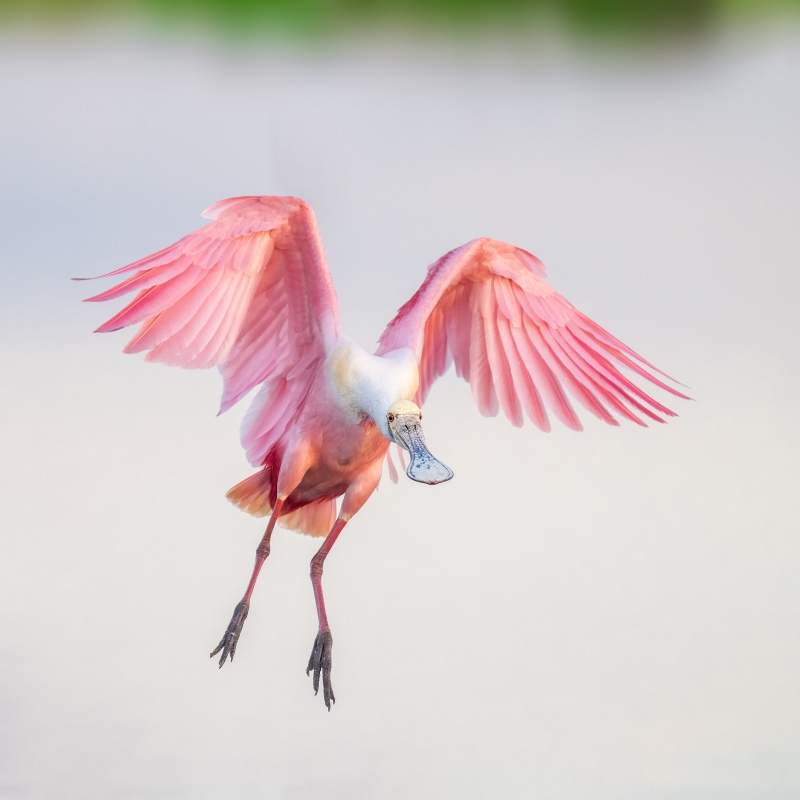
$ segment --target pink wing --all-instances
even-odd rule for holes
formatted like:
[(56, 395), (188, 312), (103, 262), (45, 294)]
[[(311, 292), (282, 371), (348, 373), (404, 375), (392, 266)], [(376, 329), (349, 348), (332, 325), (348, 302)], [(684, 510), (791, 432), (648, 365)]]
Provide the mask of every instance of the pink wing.
[(446, 254), (429, 268), (427, 276), (419, 290), (400, 310), (381, 335), (378, 355), (408, 346), (419, 358), (420, 384), (416, 401), (421, 405), (436, 378), (443, 374), (453, 360), (457, 375), (469, 380), (478, 409), (485, 415), (495, 415), (500, 407), (515, 426), (523, 423), (523, 410), (541, 430), (550, 430), (547, 407), (570, 429), (583, 429), (568, 397), (567, 391), (586, 408), (608, 424), (619, 425), (615, 414), (645, 426), (642, 416), (661, 422), (676, 414), (644, 392), (618, 369), (623, 367), (676, 396), (686, 397), (657, 378), (651, 371), (661, 372), (572, 306), (547, 283), (543, 264), (528, 252), (496, 240), (484, 238), (473, 241)]
[(188, 368), (219, 366), (224, 383), (220, 412), (225, 411), (258, 384), (265, 384), (246, 415), (241, 437), (251, 462), (260, 465), (302, 403), (316, 371), (339, 332), (337, 300), (312, 210), (297, 198), (249, 196), (219, 201), (202, 214), (213, 221), (171, 246), (102, 277), (135, 271), (133, 275), (114, 287), (87, 300), (94, 302), (112, 299), (137, 290), (138, 294), (127, 306), (96, 330), (106, 332), (141, 322), (140, 328), (125, 348), (126, 353), (149, 351), (146, 360)]

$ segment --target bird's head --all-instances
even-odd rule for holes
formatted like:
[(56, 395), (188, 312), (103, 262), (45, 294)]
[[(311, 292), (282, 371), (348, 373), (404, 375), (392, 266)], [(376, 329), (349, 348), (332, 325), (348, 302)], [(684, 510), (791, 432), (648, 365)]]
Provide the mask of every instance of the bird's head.
[(386, 425), (389, 434), (387, 438), (409, 452), (410, 462), (406, 472), (407, 476), (413, 480), (429, 484), (437, 484), (453, 478), (453, 471), (434, 457), (426, 447), (421, 424), (422, 413), (419, 407), (411, 401), (401, 400), (393, 403), (389, 408), (386, 415)]

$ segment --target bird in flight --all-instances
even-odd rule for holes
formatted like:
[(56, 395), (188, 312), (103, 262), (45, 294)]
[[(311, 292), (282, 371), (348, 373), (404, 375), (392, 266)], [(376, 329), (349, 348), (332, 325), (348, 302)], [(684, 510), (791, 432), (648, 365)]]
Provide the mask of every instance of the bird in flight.
[(427, 449), (421, 423), (421, 407), (434, 381), (453, 364), (457, 375), (468, 381), (480, 413), (493, 416), (500, 410), (518, 427), (526, 416), (542, 430), (550, 430), (549, 412), (571, 429), (583, 429), (569, 396), (606, 423), (618, 425), (618, 416), (642, 425), (676, 415), (632, 381), (634, 375), (676, 396), (686, 397), (657, 376), (668, 377), (571, 305), (547, 281), (544, 265), (527, 251), (492, 238), (479, 238), (450, 251), (430, 266), (421, 287), (387, 325), (372, 356), (342, 332), (335, 293), (314, 215), (308, 204), (294, 197), (244, 196), (218, 201), (202, 214), (213, 221), (166, 248), (101, 277), (129, 274), (121, 283), (87, 300), (104, 302), (136, 291), (135, 299), (96, 330), (103, 333), (140, 323), (124, 353), (147, 352), (146, 360), (187, 368), (219, 367), (223, 380), (221, 413), (260, 385), (241, 426), (241, 442), (256, 472), (229, 490), (226, 497), (249, 514), (269, 517), (249, 583), (213, 656), (220, 653), (219, 666), (233, 659), (259, 573), (269, 554), (275, 524), (325, 540), (311, 561), (311, 579), (318, 617), (318, 629), (307, 668), (316, 694), (321, 682), (328, 711), (335, 699), (331, 682), (332, 638), (322, 590), (323, 563), (341, 532), (378, 486), (385, 459), (393, 481), (398, 478), (389, 450), (391, 442), (408, 455), (407, 477), (431, 486), (451, 479), (454, 473)]

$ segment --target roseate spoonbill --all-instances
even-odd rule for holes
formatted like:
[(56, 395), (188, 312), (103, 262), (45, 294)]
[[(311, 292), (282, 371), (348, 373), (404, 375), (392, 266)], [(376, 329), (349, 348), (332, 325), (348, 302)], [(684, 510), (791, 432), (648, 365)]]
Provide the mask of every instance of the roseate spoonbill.
[(660, 371), (576, 309), (547, 283), (544, 265), (527, 251), (490, 238), (477, 239), (448, 252), (431, 266), (422, 285), (384, 330), (373, 356), (341, 333), (336, 297), (313, 212), (305, 202), (294, 197), (246, 196), (219, 201), (202, 214), (213, 221), (169, 247), (101, 277), (133, 272), (126, 280), (88, 300), (105, 301), (137, 290), (134, 300), (96, 330), (106, 332), (142, 323), (124, 353), (148, 352), (146, 359), (186, 368), (219, 367), (224, 384), (220, 411), (225, 411), (256, 386), (261, 386), (243, 421), (240, 440), (257, 472), (230, 489), (226, 496), (243, 511), (270, 519), (257, 549), (251, 579), (213, 656), (221, 652), (219, 667), (234, 657), (258, 575), (270, 551), (270, 540), (276, 521), (292, 530), (327, 538), (311, 561), (311, 578), (318, 616), (318, 630), (307, 669), (317, 694), (321, 677), (327, 710), (335, 700), (331, 683), (332, 639), (322, 591), (323, 562), (344, 527), (378, 486), (385, 457), (393, 480), (398, 478), (388, 450), (391, 442), (409, 454), (408, 478), (433, 485), (453, 478), (453, 472), (428, 451), (423, 434), (420, 409), (435, 379), (453, 362), (457, 374), (469, 381), (479, 412), (492, 416), (501, 408), (514, 425), (522, 425), (524, 412), (541, 430), (550, 430), (547, 409), (574, 431), (582, 428), (567, 393), (604, 422), (618, 426), (616, 415), (644, 425), (643, 417), (660, 422), (674, 413), (645, 392), (619, 370), (620, 366), (677, 396), (686, 397), (654, 375)]

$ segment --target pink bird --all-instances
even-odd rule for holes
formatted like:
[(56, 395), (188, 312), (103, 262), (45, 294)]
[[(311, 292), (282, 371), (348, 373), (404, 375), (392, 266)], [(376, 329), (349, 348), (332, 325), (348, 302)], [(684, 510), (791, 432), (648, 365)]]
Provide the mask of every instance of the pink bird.
[(251, 579), (213, 656), (220, 652), (219, 666), (234, 657), (258, 575), (270, 551), (270, 540), (275, 525), (326, 539), (311, 561), (311, 575), (319, 628), (306, 671), (312, 674), (315, 695), (322, 679), (324, 701), (329, 711), (335, 699), (331, 683), (332, 637), (322, 590), (323, 563), (341, 531), (377, 488), (385, 458), (393, 481), (398, 477), (388, 449), (392, 442), (409, 455), (408, 478), (433, 485), (452, 479), (454, 473), (428, 451), (423, 434), (420, 409), (434, 381), (454, 362), (456, 374), (469, 382), (480, 413), (492, 416), (501, 409), (514, 425), (522, 426), (524, 414), (544, 432), (550, 429), (548, 410), (572, 430), (583, 429), (568, 394), (604, 422), (618, 426), (617, 415), (644, 426), (644, 418), (660, 422), (675, 414), (636, 385), (620, 367), (681, 398), (685, 396), (656, 377), (660, 371), (576, 309), (547, 283), (544, 265), (527, 251), (490, 238), (476, 239), (445, 254), (430, 267), (421, 287), (386, 327), (372, 356), (341, 332), (336, 296), (313, 212), (305, 202), (294, 197), (248, 196), (219, 201), (202, 214), (212, 222), (163, 250), (101, 277), (133, 272), (118, 285), (88, 300), (105, 301), (136, 291), (133, 301), (96, 330), (106, 332), (141, 323), (124, 353), (148, 352), (146, 360), (187, 368), (219, 367), (224, 383), (220, 412), (228, 409), (255, 387), (261, 386), (242, 422), (241, 441), (256, 472), (229, 490), (227, 497), (243, 511), (270, 519), (256, 552)]

